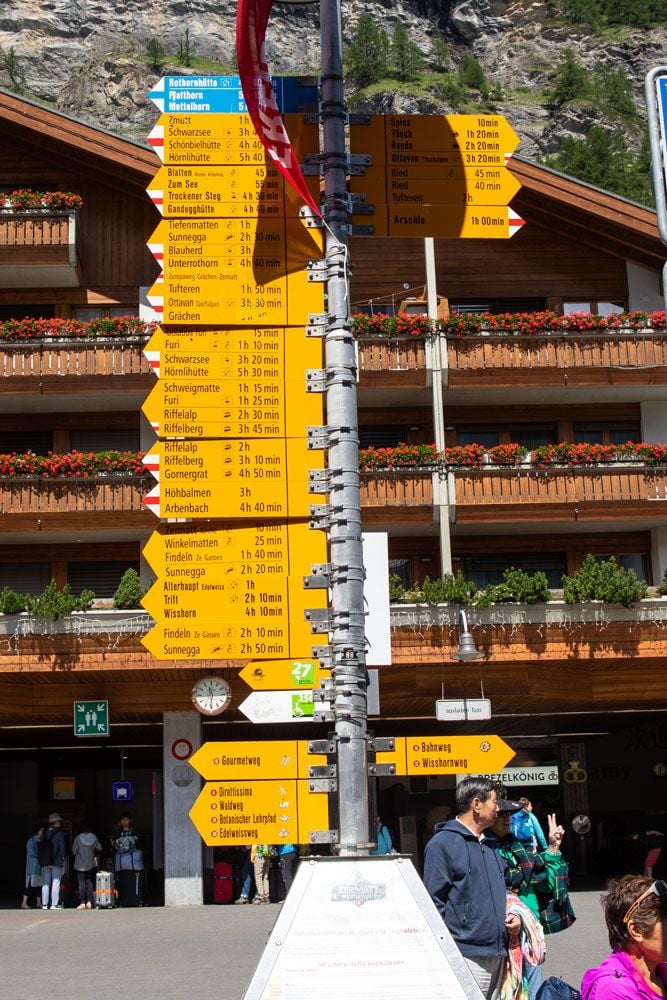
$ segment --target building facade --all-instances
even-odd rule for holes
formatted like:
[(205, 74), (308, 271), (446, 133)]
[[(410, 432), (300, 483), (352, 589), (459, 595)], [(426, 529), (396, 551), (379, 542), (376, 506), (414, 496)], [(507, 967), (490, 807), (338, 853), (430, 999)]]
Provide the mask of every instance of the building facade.
[[(517, 751), (513, 764), (527, 773), (514, 785), (566, 819), (590, 812), (595, 836), (579, 846), (578, 866), (590, 870), (654, 809), (667, 771), (665, 604), (657, 594), (627, 608), (615, 603), (463, 604), (482, 659), (471, 665), (455, 661), (460, 604), (425, 604), (418, 588), (448, 572), (460, 572), (480, 588), (500, 582), (507, 567), (545, 573), (552, 592), (589, 556), (615, 559), (655, 589), (667, 569), (667, 464), (644, 451), (619, 462), (589, 448), (586, 457), (540, 466), (536, 448), (667, 443), (667, 355), (660, 274), (664, 257), (652, 212), (518, 159), (511, 168), (523, 186), (513, 205), (526, 221), (512, 241), (435, 241), (435, 287), (463, 327), (387, 336), (377, 313), (395, 314), (402, 301), (417, 310), (427, 281), (422, 241), (351, 238), (353, 310), (377, 325), (359, 328), (359, 425), (362, 450), (362, 516), (366, 530), (388, 533), (391, 570), (404, 599), (392, 604), (392, 663), (379, 667), (380, 713), (370, 724), (378, 736), (498, 733)], [(23, 844), (36, 817), (58, 808), (72, 828), (83, 817), (104, 835), (122, 807), (112, 797), (113, 781), (133, 780), (133, 808), (155, 871), (179, 836), (178, 819), (163, 820), (162, 790), (179, 758), (174, 752), (180, 725), (186, 739), (252, 740), (312, 736), (313, 724), (253, 727), (237, 710), (248, 690), (237, 674), (240, 664), (156, 660), (140, 643), (151, 622), (140, 608), (112, 609), (113, 594), (128, 567), (150, 580), (140, 549), (158, 523), (141, 501), (151, 486), (135, 457), (153, 441), (139, 408), (155, 380), (142, 353), (149, 328), (124, 317), (149, 317), (144, 297), (158, 270), (145, 245), (159, 218), (144, 191), (159, 164), (151, 150), (0, 91), (0, 182), (7, 206), (0, 214), (0, 318), (3, 323), (0, 456), (42, 455), (42, 465), (5, 460), (0, 476), (0, 586), (36, 597), (50, 584), (95, 592), (92, 609), (60, 618), (8, 611), (0, 617), (0, 772), (10, 790), (2, 805), (7, 890), (22, 878)], [(378, 801), (405, 849), (419, 853), (430, 824), (453, 799), (454, 778), (380, 779)], [(202, 722), (190, 704), (193, 681), (210, 673), (222, 674), (232, 686), (232, 706), (221, 718)], [(547, 314), (608, 316), (641, 309), (652, 318), (636, 325), (560, 332), (548, 328)], [(73, 731), (73, 704), (96, 699), (109, 701), (111, 730), (107, 739), (79, 739)], [(436, 700), (490, 698), (493, 717), (486, 722), (438, 722)], [(19, 189), (79, 195), (81, 207), (21, 211), (11, 194)], [(517, 463), (463, 462), (461, 454), (497, 455), (502, 447)], [(508, 314), (525, 317), (499, 331), (473, 317)], [(404, 443), (420, 458), (393, 468), (386, 456)], [(103, 463), (112, 452), (127, 456), (110, 470)], [(65, 457), (90, 455), (85, 469)], [(534, 783), (549, 768), (549, 784)]]

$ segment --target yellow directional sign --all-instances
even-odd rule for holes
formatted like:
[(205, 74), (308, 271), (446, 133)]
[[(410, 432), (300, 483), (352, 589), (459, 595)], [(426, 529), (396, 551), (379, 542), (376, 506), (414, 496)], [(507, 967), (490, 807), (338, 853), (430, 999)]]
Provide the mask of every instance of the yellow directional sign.
[(278, 780), (207, 782), (188, 815), (207, 845), (269, 843), (277, 845), (283, 843), (309, 843), (311, 830), (328, 828), (328, 795), (308, 793), (308, 781)]
[(505, 160), (518, 148), (520, 139), (504, 117), (500, 115), (391, 115), (387, 116), (372, 116), (369, 125), (355, 125), (350, 128), (350, 152), (370, 155), (374, 165), (385, 163), (389, 165), (435, 165), (438, 161), (431, 157), (432, 153), (459, 153), (463, 165), (504, 165)]
[(494, 772), (505, 767), (516, 752), (497, 735), (478, 735), (474, 736), (414, 737), (400, 737), (395, 739), (395, 750), (377, 755), (378, 762), (396, 764), (396, 775), (457, 774)]
[(323, 531), (310, 529), (308, 522), (274, 523), (256, 522), (250, 525), (230, 524), (212, 531), (199, 531), (189, 526), (187, 531), (165, 534), (154, 530), (141, 553), (157, 576), (169, 580), (187, 580), (193, 568), (215, 568), (219, 573), (242, 572), (252, 578), (308, 574), (312, 564), (326, 562), (326, 536)]
[(317, 230), (308, 230), (299, 219), (225, 218), (200, 220), (191, 219), (165, 219), (157, 226), (147, 245), (168, 276), (185, 276), (195, 274), (209, 279), (230, 280), (229, 275), (237, 275), (239, 281), (253, 281), (259, 285), (284, 276), (285, 272), (302, 272), (310, 259), (320, 259), (323, 252), (322, 234)]
[(523, 220), (514, 212), (506, 206), (481, 206), (457, 208), (453, 206), (424, 206), (418, 209), (410, 209), (406, 207), (389, 206), (388, 215), (388, 235), (395, 238), (416, 237), (506, 239), (514, 235), (523, 224)]
[[(195, 218), (269, 216), (298, 218), (303, 201), (283, 179), (276, 169), (266, 164), (251, 166), (238, 165), (218, 166), (193, 164), (186, 166), (164, 166), (159, 169), (147, 189), (147, 193), (163, 216), (173, 218)], [(319, 177), (308, 177), (305, 181), (315, 199), (319, 200)]]
[(158, 624), (180, 623), (186, 621), (204, 628), (213, 623), (241, 623), (252, 627), (255, 634), (273, 627), (287, 628), (291, 622), (303, 623), (306, 609), (325, 604), (325, 591), (314, 592), (304, 589), (302, 577), (274, 576), (257, 578), (226, 572), (221, 567), (195, 566), (181, 568), (178, 578), (163, 578), (155, 581), (140, 602)]
[(227, 274), (217, 270), (212, 274), (195, 270), (181, 277), (171, 277), (166, 280), (158, 279), (148, 292), (147, 298), (162, 321), (171, 324), (206, 324), (218, 325), (225, 319), (232, 325), (306, 325), (310, 313), (321, 313), (324, 308), (324, 292), (322, 284), (310, 282), (305, 268), (282, 278), (262, 284), (256, 284), (234, 272)]
[(309, 259), (323, 257), (323, 239), (321, 231), (307, 228), (301, 220), (294, 219), (232, 218), (216, 218), (206, 219), (186, 218), (182, 219), (163, 219), (148, 239), (148, 245), (157, 257), (168, 248), (174, 260), (177, 256), (188, 258), (211, 256), (227, 265), (232, 261), (239, 262), (238, 267), (245, 267), (248, 263), (259, 271), (282, 270), (301, 270)]
[(308, 494), (308, 470), (324, 468), (323, 452), (307, 451), (305, 439), (265, 440), (244, 440), (215, 441), (203, 440), (158, 442), (144, 458), (144, 462), (159, 481), (158, 486), (143, 498), (143, 503), (159, 517), (222, 518), (255, 518), (309, 517), (311, 504), (324, 502), (322, 494)]
[[(142, 411), (159, 437), (200, 438), (224, 438), (229, 437), (266, 438), (303, 437), (308, 426), (321, 425), (324, 419), (324, 403), (322, 395), (307, 392), (304, 376), (300, 382), (294, 381), (261, 382), (221, 380), (215, 383), (160, 381), (153, 389), (142, 406)], [(217, 400), (211, 394), (217, 390)]]
[(234, 440), (227, 441), (205, 440), (184, 441), (158, 441), (144, 457), (144, 463), (160, 482), (166, 485), (173, 482), (211, 485), (215, 483), (228, 484), (232, 481), (272, 483), (287, 481), (288, 472), (291, 480), (307, 482), (309, 470), (318, 457), (318, 453), (307, 450), (306, 439), (291, 439), (287, 441)]
[[(237, 354), (262, 355), (262, 364), (269, 363), (272, 369), (279, 363), (283, 350), (285, 354), (285, 371), (280, 372), (280, 378), (297, 379), (305, 365), (311, 365), (311, 356), (301, 363), (305, 346), (314, 338), (306, 338), (302, 327), (284, 327), (277, 327), (169, 330), (157, 327), (144, 348), (144, 352), (156, 374), (164, 378), (177, 379), (231, 379), (239, 377), (236, 367), (230, 367), (237, 362)], [(243, 364), (257, 364), (260, 359), (253, 356), (244, 360)], [(220, 356), (230, 354), (231, 360), (222, 362)], [(317, 357), (322, 364), (321, 346)], [(252, 371), (252, 377), (259, 377)]]
[[(177, 165), (194, 164), (234, 164), (263, 165), (266, 161), (270, 162), (249, 116), (245, 114), (218, 113), (188, 115), (164, 114), (159, 117), (152, 134), (154, 146), (162, 135), (163, 143), (161, 155), (165, 164)], [(316, 153), (320, 150), (317, 124), (306, 124), (302, 114), (284, 114), (283, 120), (297, 159), (302, 162), (305, 153)]]
[[(192, 621), (187, 619), (183, 622), (167, 622), (154, 626), (140, 641), (157, 658), (167, 660), (191, 659), (196, 660), (208, 659), (297, 658), (309, 658), (312, 654), (312, 648), (318, 637), (311, 632), (309, 624), (293, 615), (287, 625), (274, 622), (269, 618), (266, 622), (255, 619), (252, 624), (239, 624), (223, 622), (218, 615), (213, 622)], [(307, 604), (310, 608), (323, 606), (327, 595), (322, 591), (313, 591)]]
[[(368, 169), (363, 177), (355, 176), (350, 179), (350, 191), (365, 194), (367, 203), (380, 205), (384, 203), (410, 208), (428, 205), (506, 205), (522, 187), (506, 167), (484, 168), (451, 168), (451, 172), (460, 176), (444, 177), (426, 167), (373, 167)], [(420, 171), (422, 176), (415, 176), (415, 171)]]
[(321, 339), (305, 337), (303, 327), (259, 330), (198, 331), (169, 334), (158, 328), (144, 350), (153, 370), (160, 378), (141, 408), (159, 437), (304, 437), (307, 426), (323, 424), (323, 395), (307, 391), (306, 369), (321, 369), (323, 365), (323, 348)]
[(312, 755), (307, 752), (308, 742), (304, 740), (275, 740), (273, 741), (207, 742), (198, 749), (188, 762), (201, 776), (205, 781), (218, 781), (258, 779), (263, 780), (309, 778), (309, 766), (327, 764), (326, 755)]
[(276, 690), (309, 689), (319, 688), (321, 680), (329, 676), (329, 672), (321, 669), (317, 660), (308, 659), (291, 660), (254, 661), (246, 665), (239, 674), (240, 678), (254, 690)]

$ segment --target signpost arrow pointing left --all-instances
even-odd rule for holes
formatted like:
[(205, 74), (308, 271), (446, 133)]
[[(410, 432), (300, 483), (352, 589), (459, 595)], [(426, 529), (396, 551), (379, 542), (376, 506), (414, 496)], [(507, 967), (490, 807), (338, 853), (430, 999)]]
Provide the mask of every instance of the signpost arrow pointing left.
[(252, 723), (303, 722), (313, 722), (313, 716), (306, 714), (303, 704), (307, 699), (307, 692), (302, 692), (299, 697), (301, 702), (295, 706), (293, 691), (254, 691), (239, 705), (239, 709)]

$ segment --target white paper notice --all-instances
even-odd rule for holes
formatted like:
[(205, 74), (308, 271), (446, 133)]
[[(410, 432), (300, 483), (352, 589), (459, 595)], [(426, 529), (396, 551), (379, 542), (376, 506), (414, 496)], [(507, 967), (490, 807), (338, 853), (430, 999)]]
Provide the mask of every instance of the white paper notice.
[(361, 996), (366, 1000), (388, 1000), (412, 996), (427, 1000), (470, 1000), (481, 996), (468, 970), (409, 860), (388, 857), (375, 859), (322, 859), (301, 864), (290, 895), (269, 939), (265, 953), (246, 996), (270, 1000), (347, 1000)]

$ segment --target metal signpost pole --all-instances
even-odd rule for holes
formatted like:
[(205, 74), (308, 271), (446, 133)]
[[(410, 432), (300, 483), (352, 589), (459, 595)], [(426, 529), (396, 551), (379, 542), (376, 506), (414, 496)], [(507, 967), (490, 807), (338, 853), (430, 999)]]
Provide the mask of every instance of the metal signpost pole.
[(330, 512), (331, 648), (339, 805), (339, 854), (348, 855), (366, 854), (369, 837), (367, 739), (367, 710), (363, 581), (363, 562), (360, 509), (355, 345), (350, 315), (347, 242), (349, 218), (346, 181), (347, 165), (345, 134), (346, 117), (342, 67), (342, 37), (340, 0), (320, 0), (324, 193), (324, 217), (327, 224), (326, 247), (328, 310), (325, 350)]

